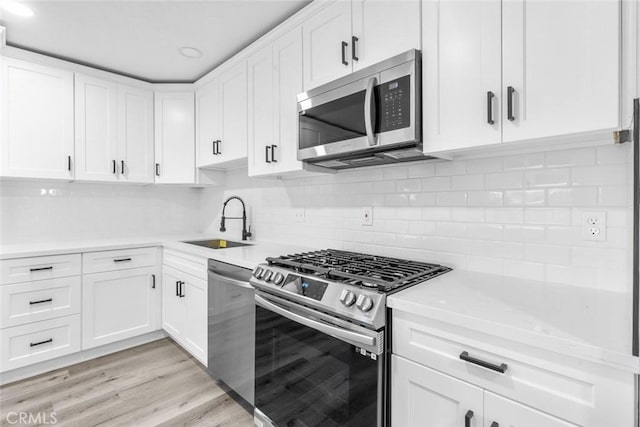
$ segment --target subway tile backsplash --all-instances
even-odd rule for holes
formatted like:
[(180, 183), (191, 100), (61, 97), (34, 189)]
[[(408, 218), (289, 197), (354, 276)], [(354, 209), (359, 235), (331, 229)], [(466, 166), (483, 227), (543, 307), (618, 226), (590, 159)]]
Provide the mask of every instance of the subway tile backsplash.
[[(330, 247), (438, 262), (462, 269), (617, 291), (629, 291), (631, 278), (632, 210), (632, 186), (631, 145), (625, 144), (446, 162), (425, 162), (340, 172), (336, 174), (284, 180), (246, 178), (246, 170), (230, 171), (226, 190), (206, 189), (202, 196), (203, 228), (214, 233), (218, 228), (221, 200), (233, 194), (243, 197), (249, 206), (254, 235), (257, 240), (271, 240), (317, 247)], [(582, 236), (582, 213), (589, 210), (605, 211), (607, 215), (607, 240), (603, 242), (585, 241)], [(359, 220), (363, 206), (373, 206), (373, 225), (364, 227)], [(305, 222), (295, 222), (293, 208), (305, 208)], [(239, 224), (229, 224), (229, 238), (240, 235)]]

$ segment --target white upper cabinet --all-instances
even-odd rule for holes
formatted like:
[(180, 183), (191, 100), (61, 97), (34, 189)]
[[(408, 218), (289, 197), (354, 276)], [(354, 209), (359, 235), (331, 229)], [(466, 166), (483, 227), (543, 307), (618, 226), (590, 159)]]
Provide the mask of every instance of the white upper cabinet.
[(424, 112), (423, 129), (425, 153), (501, 142), (501, 112), (500, 108), (501, 90), (501, 0), (473, 1), (442, 1), (424, 1), (423, 6), (423, 106)]
[(75, 161), (75, 177), (79, 180), (106, 181), (116, 181), (120, 172), (120, 162), (117, 151), (117, 87), (116, 83), (79, 74), (75, 75)]
[(154, 121), (155, 157), (156, 161), (155, 168), (155, 183), (183, 184), (193, 184), (195, 180), (195, 139), (194, 116), (194, 94), (190, 92), (156, 92), (154, 96)]
[(275, 81), (273, 46), (269, 45), (249, 59), (248, 68), (249, 86), (248, 90), (249, 102), (249, 130), (248, 153), (248, 172), (250, 176), (256, 176), (268, 174), (273, 172), (272, 151), (276, 145), (275, 138), (277, 122), (277, 116), (275, 111), (276, 101), (276, 88)]
[(298, 130), (297, 94), (302, 91), (302, 30), (298, 28), (286, 34), (253, 56), (249, 61), (249, 105), (250, 109), (249, 120), (249, 176), (270, 175), (290, 175), (303, 170), (303, 163), (297, 160)]
[(215, 71), (217, 76), (196, 92), (197, 152), (197, 167), (229, 168), (244, 162), (247, 157), (248, 123), (248, 97), (247, 62), (243, 60), (232, 66), (220, 71)]
[(124, 179), (129, 182), (144, 183), (154, 183), (153, 108), (153, 91), (122, 85), (118, 85), (118, 154), (120, 162), (120, 179)]
[[(503, 138), (505, 142), (579, 133), (617, 129), (619, 125), (620, 23), (620, 1), (527, 1), (521, 0), (502, 2), (503, 54), (503, 121)], [(509, 103), (513, 106), (509, 117)]]
[(421, 31), (420, 0), (352, 0), (352, 7), (353, 34), (350, 41), (351, 57), (354, 71), (374, 64), (411, 49), (421, 49)]
[(122, 85), (107, 80), (76, 74), (75, 79), (75, 119), (76, 179), (94, 181), (116, 181), (146, 183), (153, 183), (153, 95), (151, 91)]
[(225, 71), (220, 76), (220, 98), (221, 104), (220, 119), (221, 135), (218, 150), (220, 161), (224, 162), (242, 159), (247, 157), (247, 140), (248, 136), (247, 127), (248, 106), (247, 81), (247, 65), (246, 61), (242, 61)]
[(351, 22), (351, 2), (347, 0), (337, 0), (308, 19), (303, 24), (304, 64), (304, 86), (305, 90), (315, 87), (350, 73), (352, 69), (350, 44), (352, 35)]
[(619, 128), (620, 70), (620, 3), (615, 1), (510, 1), (489, 0), (480, 2), (423, 1), (423, 106), (424, 152), (430, 153), (476, 147), (505, 142), (522, 141), (595, 132), (606, 132)]
[(216, 78), (204, 86), (196, 91), (196, 140), (197, 158), (196, 165), (199, 167), (214, 164), (219, 156), (216, 149), (221, 137), (220, 124), (220, 103), (219, 80)]
[(8, 58), (1, 58), (0, 115), (0, 143), (2, 147), (1, 176), (64, 179), (73, 179), (74, 128), (73, 73)]

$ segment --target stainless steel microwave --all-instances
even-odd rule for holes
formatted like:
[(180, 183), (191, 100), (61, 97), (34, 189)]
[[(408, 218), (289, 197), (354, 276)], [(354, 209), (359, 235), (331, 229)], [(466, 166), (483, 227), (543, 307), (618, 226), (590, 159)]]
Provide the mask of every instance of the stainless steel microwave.
[(431, 158), (422, 154), (421, 131), (421, 52), (416, 50), (411, 50), (394, 57), (298, 95), (299, 130), (298, 159), (319, 166), (335, 169), (342, 169)]

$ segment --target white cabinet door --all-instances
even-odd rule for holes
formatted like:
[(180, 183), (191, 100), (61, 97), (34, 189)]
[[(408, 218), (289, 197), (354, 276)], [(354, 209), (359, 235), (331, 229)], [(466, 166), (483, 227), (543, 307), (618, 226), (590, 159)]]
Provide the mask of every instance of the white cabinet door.
[[(504, 142), (597, 131), (616, 129), (619, 125), (620, 23), (620, 1), (534, 1), (516, 0), (504, 2), (502, 11), (503, 33), (503, 138)], [(510, 97), (513, 101), (512, 121), (508, 117), (508, 104)], [(513, 88), (513, 96), (509, 96), (506, 88)]]
[(122, 85), (118, 85), (118, 155), (119, 179), (123, 179), (129, 182), (144, 183), (154, 183), (153, 111), (153, 91)]
[(155, 267), (142, 268), (84, 275), (83, 280), (82, 331), (83, 336), (82, 345), (83, 350), (95, 347), (150, 332), (159, 329), (160, 297), (160, 290), (156, 284), (156, 275), (157, 271)]
[(117, 87), (116, 83), (79, 74), (75, 74), (75, 177), (80, 180), (101, 181), (116, 181), (120, 172), (120, 164), (117, 151)]
[(191, 184), (195, 182), (195, 140), (194, 117), (194, 93), (155, 92), (154, 114), (155, 128), (154, 136), (155, 142), (156, 174), (155, 179), (156, 183)]
[(220, 120), (220, 103), (219, 80), (216, 78), (197, 91), (196, 92), (196, 134), (197, 158), (196, 163), (198, 167), (210, 165), (216, 163), (218, 156), (216, 153), (216, 142), (221, 139)]
[(274, 75), (273, 46), (269, 45), (250, 58), (248, 62), (249, 90), (249, 129), (248, 152), (248, 176), (253, 176), (269, 174), (273, 168), (272, 151), (277, 143), (275, 137), (277, 124), (277, 114), (275, 110), (276, 102), (276, 82)]
[[(576, 425), (562, 420), (505, 398), (501, 397), (490, 392), (484, 391), (484, 403), (485, 427), (492, 427), (501, 426), (516, 427), (576, 427)], [(616, 414), (610, 414), (611, 418), (610, 426), (619, 425), (625, 425), (615, 422)]]
[(170, 267), (163, 266), (162, 283), (162, 328), (176, 340), (181, 343), (183, 339), (186, 317), (186, 306), (180, 292), (180, 288), (181, 278), (184, 274)]
[(302, 32), (299, 27), (274, 42), (273, 48), (275, 68), (275, 95), (276, 104), (274, 108), (276, 118), (275, 139), (273, 153), (273, 168), (276, 173), (299, 171), (303, 169), (303, 163), (297, 160), (298, 138), (298, 124), (297, 95), (303, 91), (303, 65)]
[(351, 54), (351, 1), (337, 0), (305, 21), (303, 25), (304, 65), (304, 88), (307, 90), (348, 74), (352, 71)]
[(468, 425), (472, 427), (483, 427), (483, 393), (482, 389), (420, 365), (392, 354), (391, 377), (391, 413), (393, 426), (412, 427), (422, 427), (465, 426), (465, 416), (472, 415)]
[(353, 16), (353, 37), (351, 41), (351, 51), (354, 71), (374, 64), (411, 49), (421, 49), (421, 27), (420, 0), (353, 0), (352, 4)]
[(184, 342), (188, 351), (202, 363), (207, 367), (208, 359), (208, 308), (207, 281), (191, 277), (185, 274), (182, 279), (184, 282), (182, 293), (186, 311), (184, 334)]
[(220, 76), (220, 118), (222, 131), (218, 150), (220, 154), (216, 156), (216, 163), (239, 160), (247, 157), (248, 122), (247, 65), (245, 60), (224, 71)]
[(0, 144), (2, 148), (0, 166), (2, 176), (42, 178), (73, 179), (74, 133), (74, 116), (73, 73), (8, 58), (1, 58), (0, 113)]
[[(501, 142), (501, 0), (475, 1), (452, 1), (440, 0), (422, 2), (423, 24), (423, 146), (426, 153), (499, 143)], [(491, 103), (487, 102), (492, 93)]]

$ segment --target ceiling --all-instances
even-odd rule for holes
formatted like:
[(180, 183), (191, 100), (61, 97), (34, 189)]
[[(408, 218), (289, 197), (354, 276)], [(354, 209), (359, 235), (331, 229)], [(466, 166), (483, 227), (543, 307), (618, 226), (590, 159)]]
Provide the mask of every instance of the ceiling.
[[(7, 44), (130, 76), (152, 82), (193, 82), (226, 60), (309, 3), (310, 0), (214, 0), (188, 1), (173, 0), (157, 1), (135, 0), (124, 1), (84, 0), (68, 1), (46, 0), (35, 1), (21, 0), (33, 9), (35, 15), (29, 18), (19, 17), (0, 11), (0, 25), (7, 27)], [(198, 48), (204, 54), (196, 59), (182, 56), (178, 49), (185, 46)]]

